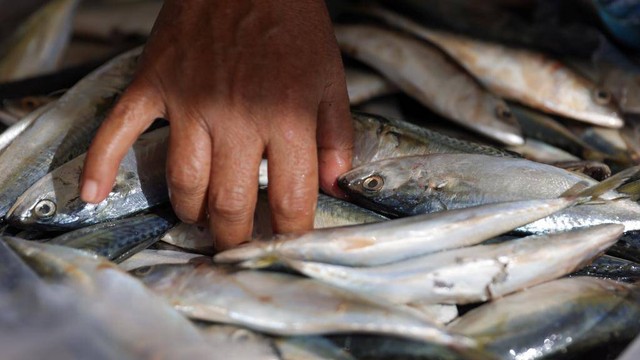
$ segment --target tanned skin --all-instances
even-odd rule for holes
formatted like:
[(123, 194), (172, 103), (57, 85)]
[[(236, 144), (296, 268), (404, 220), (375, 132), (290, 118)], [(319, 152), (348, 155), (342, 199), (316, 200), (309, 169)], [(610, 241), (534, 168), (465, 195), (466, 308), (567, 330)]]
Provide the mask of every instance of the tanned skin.
[(120, 161), (141, 133), (157, 118), (166, 118), (171, 122), (167, 174), (172, 206), (181, 220), (188, 223), (208, 223), (215, 235), (217, 248), (221, 250), (236, 246), (250, 238), (257, 193), (258, 166), (263, 155), (269, 162), (269, 199), (274, 230), (280, 233), (305, 231), (312, 228), (318, 188), (338, 197), (342, 195), (336, 184), (337, 176), (350, 169), (353, 144), (353, 133), (343, 67), (329, 16), (323, 0), (166, 0), (142, 56), (134, 79), (99, 130), (87, 154), (82, 177), (81, 199), (92, 204), (104, 200), (112, 188)]

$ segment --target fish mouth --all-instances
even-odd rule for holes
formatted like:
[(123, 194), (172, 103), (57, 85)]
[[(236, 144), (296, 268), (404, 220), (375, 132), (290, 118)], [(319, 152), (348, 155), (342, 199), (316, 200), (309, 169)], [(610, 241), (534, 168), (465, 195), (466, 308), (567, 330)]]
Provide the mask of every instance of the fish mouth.
[(350, 194), (352, 193), (351, 188), (351, 181), (346, 177), (348, 176), (340, 176), (337, 181), (337, 183), (340, 189), (341, 189), (346, 192), (344, 193)]

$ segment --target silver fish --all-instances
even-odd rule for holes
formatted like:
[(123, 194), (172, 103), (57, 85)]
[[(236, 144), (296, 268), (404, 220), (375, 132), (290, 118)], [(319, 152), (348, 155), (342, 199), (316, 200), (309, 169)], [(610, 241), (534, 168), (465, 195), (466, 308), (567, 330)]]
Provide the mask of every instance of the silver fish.
[(169, 200), (165, 174), (169, 127), (164, 127), (145, 134), (141, 135), (132, 148), (126, 154), (119, 167), (114, 187), (105, 200), (97, 204), (89, 204), (81, 201), (79, 195), (79, 181), (86, 155), (79, 156), (54, 170), (39, 180), (17, 199), (7, 215), (7, 221), (19, 227), (37, 227), (47, 229), (71, 229), (119, 218), (145, 210)]
[(412, 155), (422, 155), (434, 153), (472, 153), (496, 156), (517, 157), (517, 154), (498, 148), (458, 139), (400, 120), (387, 118), (375, 115), (356, 112), (352, 112), (355, 134), (353, 163), (354, 167), (379, 160)]
[(431, 109), (447, 118), (502, 143), (517, 145), (523, 142), (519, 126), (505, 102), (485, 90), (469, 75), (450, 60), (436, 48), (399, 33), (368, 25), (339, 25), (334, 27), (337, 39), (342, 51), (376, 69), (401, 89)]
[[(164, 301), (155, 295), (138, 281), (103, 258), (75, 249), (5, 237), (5, 241), (48, 282), (67, 290), (77, 299), (81, 299), (76, 311), (80, 311), (89, 315), (94, 326), (98, 326), (100, 331), (89, 331), (90, 338), (97, 337), (105, 341), (102, 346), (112, 345), (113, 349), (98, 347), (104, 351), (118, 351), (121, 359), (139, 359), (152, 357), (173, 358), (224, 358), (223, 354), (218, 354), (213, 346), (209, 345), (193, 325)], [(72, 326), (74, 316), (68, 316), (66, 322)], [(59, 333), (60, 329), (47, 335)], [(122, 311), (123, 306), (127, 306), (127, 311)], [(181, 345), (176, 347), (174, 341)], [(167, 338), (173, 339), (168, 343)]]
[(152, 290), (172, 303), (177, 310), (192, 318), (244, 326), (260, 331), (281, 335), (306, 335), (330, 333), (359, 332), (385, 334), (421, 340), (447, 346), (465, 348), (474, 346), (473, 341), (443, 332), (438, 327), (407, 308), (393, 307), (356, 296), (350, 293), (307, 278), (281, 273), (248, 270), (236, 271), (224, 267), (201, 265), (159, 265), (137, 269), (131, 272), (137, 276)]
[(104, 257), (116, 263), (121, 262), (143, 249), (158, 241), (163, 234), (175, 224), (176, 219), (171, 216), (164, 216), (153, 214), (148, 214), (85, 227), (52, 238), (46, 243), (57, 245), (62, 245), (91, 252)]
[[(502, 158), (471, 154), (436, 154), (424, 156), (417, 156), (386, 160), (362, 166), (342, 175), (338, 183), (351, 197), (369, 208), (396, 216), (421, 214), (461, 208), (474, 205), (529, 199), (540, 199), (557, 197), (578, 184), (592, 185), (599, 184), (589, 177), (552, 166), (533, 162), (524, 159)], [(622, 223), (629, 230), (640, 229), (640, 205), (625, 199), (623, 195), (613, 191), (608, 191), (600, 197), (606, 200), (617, 200), (599, 204), (584, 204), (563, 211), (518, 229), (527, 232), (543, 232), (569, 230), (573, 228), (606, 223)]]
[(197, 254), (179, 251), (165, 250), (145, 249), (135, 254), (118, 264), (121, 269), (128, 271), (141, 267), (163, 264), (174, 264), (201, 263), (211, 262), (211, 258)]
[(395, 92), (397, 89), (381, 76), (371, 71), (346, 66), (345, 71), (348, 93), (351, 106), (360, 104), (370, 99)]
[(6, 40), (0, 48), (0, 82), (12, 81), (34, 76), (55, 70), (71, 37), (71, 24), (79, 0), (55, 0), (49, 2), (26, 20), (17, 30), (13, 37)]
[(640, 292), (636, 286), (595, 278), (576, 277), (549, 282), (503, 298), (495, 300), (470, 311), (450, 324), (448, 328), (473, 337), (483, 344), (486, 349), (505, 359), (536, 359), (570, 350), (588, 349), (594, 345), (607, 343), (611, 341), (629, 339), (640, 332), (640, 324), (637, 320), (640, 315)]
[(236, 263), (245, 261), (251, 266), (259, 266), (262, 259), (267, 259), (266, 266), (281, 256), (290, 259), (321, 262), (340, 265), (355, 266), (369, 266), (385, 264), (441, 250), (473, 245), (559, 211), (575, 203), (571, 198), (552, 199), (502, 203), (393, 220), (380, 223), (323, 229), (266, 242), (255, 241), (241, 247), (221, 252), (214, 257), (214, 261), (221, 263)]
[(396, 27), (409, 32), (436, 45), (459, 63), (492, 92), (507, 99), (511, 99), (541, 110), (602, 126), (618, 128), (624, 124), (615, 107), (600, 96), (601, 91), (592, 83), (559, 62), (548, 57), (541, 53), (519, 48), (513, 48), (456, 34), (430, 29), (392, 12), (380, 7), (368, 9), (367, 13), (375, 16)]
[[(322, 194), (318, 194), (317, 206), (315, 212), (314, 225), (315, 229), (340, 226), (380, 222), (389, 218), (345, 201)], [(181, 223), (170, 230), (162, 237), (161, 241), (189, 251), (210, 255), (215, 254), (214, 237), (208, 227), (191, 224)], [(260, 191), (254, 215), (253, 238), (268, 238), (274, 235), (271, 225), (271, 213), (266, 192)]]
[(5, 149), (19, 136), (35, 122), (38, 118), (55, 106), (52, 102), (35, 110), (8, 128), (0, 134), (0, 153)]
[(537, 140), (526, 138), (524, 145), (511, 146), (506, 149), (520, 154), (525, 158), (537, 162), (552, 164), (556, 162), (571, 161), (579, 161), (579, 158), (561, 149)]
[(92, 138), (115, 98), (129, 82), (135, 70), (138, 56), (142, 49), (136, 49), (122, 55), (109, 62), (85, 77), (56, 102), (50, 110), (43, 114), (5, 149), (0, 156), (0, 217), (4, 218), (7, 212), (19, 196), (33, 184), (52, 170), (86, 151)]
[(431, 254), (377, 267), (356, 268), (320, 263), (290, 260), (284, 262), (299, 272), (315, 279), (368, 296), (378, 297), (394, 303), (424, 303), (428, 304), (441, 303), (463, 304), (484, 301), (501, 296), (566, 275), (588, 263), (610, 246), (621, 236), (624, 229), (623, 225), (600, 225), (595, 227), (564, 233), (528, 237), (493, 245), (481, 245)]

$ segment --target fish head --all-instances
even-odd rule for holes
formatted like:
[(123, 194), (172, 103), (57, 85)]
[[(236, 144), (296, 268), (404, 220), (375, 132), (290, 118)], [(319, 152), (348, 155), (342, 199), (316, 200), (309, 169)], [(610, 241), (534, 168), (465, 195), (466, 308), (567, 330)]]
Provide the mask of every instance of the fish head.
[(157, 290), (174, 288), (183, 279), (187, 278), (194, 271), (198, 264), (183, 264), (179, 265), (175, 264), (159, 264), (157, 265), (143, 266), (129, 271), (129, 274), (139, 279), (146, 285)]
[(367, 208), (393, 216), (404, 215), (412, 215), (447, 210), (440, 198), (441, 189), (448, 183), (436, 178), (437, 174), (430, 171), (424, 163), (425, 157), (421, 156), (412, 156), (374, 162), (361, 166), (341, 175), (338, 180), (339, 187), (354, 201)]
[(83, 162), (79, 162), (78, 166), (64, 173), (53, 171), (42, 178), (18, 198), (7, 214), (6, 220), (14, 226), (24, 228), (57, 229), (67, 229), (77, 227), (83, 219), (89, 218), (105, 206), (107, 200), (97, 204), (89, 204), (81, 201), (79, 191), (79, 181)]

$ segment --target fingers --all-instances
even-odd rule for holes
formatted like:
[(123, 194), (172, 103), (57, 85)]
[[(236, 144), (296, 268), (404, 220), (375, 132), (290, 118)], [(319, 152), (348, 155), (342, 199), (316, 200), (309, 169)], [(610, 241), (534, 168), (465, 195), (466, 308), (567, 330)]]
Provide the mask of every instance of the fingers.
[(318, 118), (317, 138), (320, 187), (328, 194), (338, 197), (344, 197), (344, 193), (337, 187), (337, 177), (343, 173), (351, 169), (351, 164), (353, 152), (354, 133), (344, 75), (342, 74), (338, 81), (326, 90), (324, 97), (319, 107)]
[(254, 130), (246, 129), (236, 129), (228, 127), (224, 127), (226, 134), (214, 133), (212, 139), (213, 150), (212, 154), (208, 201), (209, 223), (211, 231), (215, 233), (215, 247), (219, 250), (228, 249), (250, 239), (253, 222), (253, 217), (258, 191), (258, 169), (264, 149), (264, 143)]
[(112, 188), (120, 162), (137, 138), (149, 125), (155, 118), (162, 117), (164, 110), (164, 105), (154, 88), (135, 82), (128, 87), (99, 129), (87, 153), (84, 165), (81, 186), (81, 200), (90, 203), (97, 203), (105, 199)]
[(276, 133), (272, 134), (268, 149), (268, 168), (269, 186), (268, 190), (272, 219), (273, 228), (276, 233), (300, 232), (309, 230), (313, 228), (314, 216), (318, 192), (318, 181), (317, 152), (315, 134), (316, 113), (298, 116), (292, 115), (290, 119), (279, 119), (276, 129)]
[(206, 219), (205, 211), (211, 164), (211, 139), (209, 134), (200, 124), (193, 121), (172, 121), (170, 131), (169, 145), (167, 161), (167, 179), (171, 203), (177, 216), (185, 223), (203, 223)]

